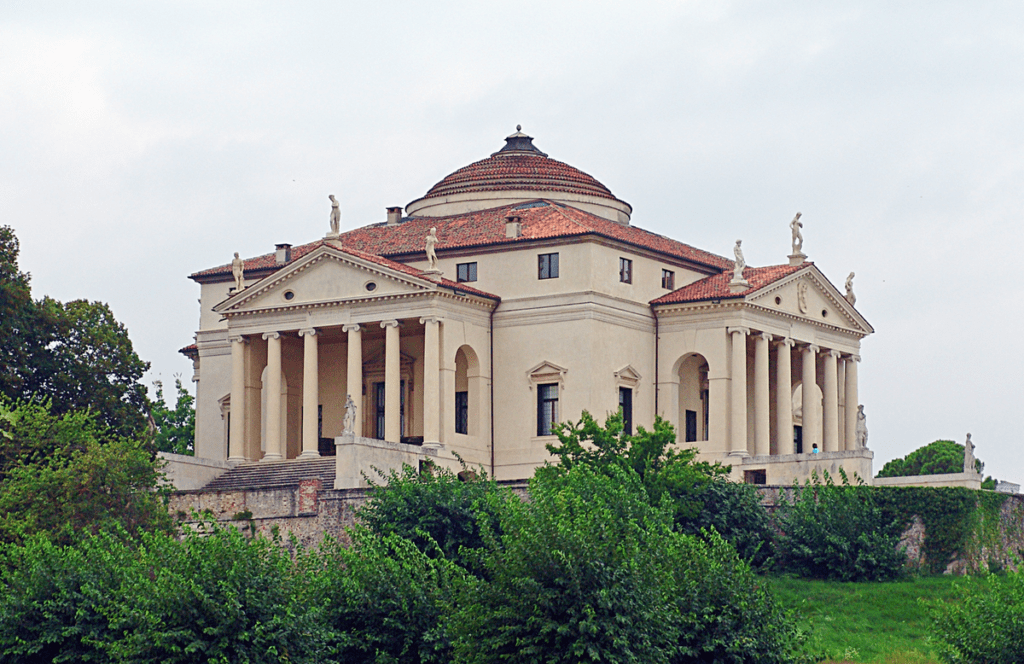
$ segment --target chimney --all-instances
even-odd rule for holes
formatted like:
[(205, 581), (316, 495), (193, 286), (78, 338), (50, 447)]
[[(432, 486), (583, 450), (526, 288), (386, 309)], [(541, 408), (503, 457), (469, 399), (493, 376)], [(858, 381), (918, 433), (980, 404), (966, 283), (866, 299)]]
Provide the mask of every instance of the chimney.
[(276, 250), (275, 257), (276, 263), (281, 264), (286, 263), (291, 261), (291, 244), (281, 243), (283, 244), (275, 244)]
[(399, 224), (402, 217), (402, 207), (387, 207), (387, 226), (393, 226)]
[(506, 218), (506, 227), (505, 225), (506, 238), (517, 238), (522, 236), (522, 228), (521, 217), (516, 215), (511, 215)]

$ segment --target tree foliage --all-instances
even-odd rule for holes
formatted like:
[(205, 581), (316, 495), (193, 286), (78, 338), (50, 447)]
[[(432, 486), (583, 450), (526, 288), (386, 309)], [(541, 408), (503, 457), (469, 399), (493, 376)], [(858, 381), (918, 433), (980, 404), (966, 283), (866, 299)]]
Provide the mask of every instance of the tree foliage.
[(956, 601), (941, 604), (933, 607), (933, 628), (932, 633), (943, 661), (953, 664), (965, 664), (978, 662), (997, 664), (1015, 664), (1024, 660), (1024, 571), (1010, 571), (1004, 576), (989, 575), (984, 584), (966, 584), (958, 587)]
[(46, 297), (33, 302), (29, 288), (29, 276), (19, 271), (17, 261), (19, 248), (16, 236), (10, 227), (3, 225), (0, 229), (0, 393), (12, 399), (48, 399), (56, 413), (90, 409), (117, 434), (128, 437), (145, 431), (146, 390), (139, 381), (149, 365), (137, 356), (124, 326), (117, 321), (106, 304), (81, 300), (64, 303)]
[(899, 546), (903, 524), (879, 506), (873, 487), (851, 485), (841, 468), (842, 483), (837, 485), (827, 473), (821, 479), (816, 474), (802, 487), (794, 486), (794, 501), (781, 503), (778, 510), (778, 521), (781, 534), (776, 543), (776, 562), (780, 570), (803, 577), (843, 581), (878, 581), (895, 579), (903, 573), (906, 562), (906, 551)]
[(38, 535), (59, 543), (69, 543), (82, 535), (118, 525), (133, 533), (136, 529), (167, 530), (172, 525), (167, 510), (159, 466), (146, 446), (138, 440), (122, 438), (113, 434), (90, 413), (74, 412), (54, 415), (42, 404), (32, 402), (12, 407), (0, 401), (0, 497), (0, 541), (19, 542)]
[(176, 398), (173, 406), (167, 403), (164, 393), (163, 381), (154, 381), (155, 391), (155, 399), (149, 408), (155, 430), (153, 445), (159, 451), (188, 455), (194, 455), (195, 419), (194, 397), (183, 386), (180, 375), (175, 375)]
[[(881, 478), (920, 475), (959, 473), (963, 472), (965, 451), (964, 446), (949, 440), (937, 440), (915, 450), (903, 458), (890, 460), (875, 476)], [(975, 467), (979, 473), (983, 471), (984, 465), (980, 459), (975, 459)]]
[(612, 414), (602, 426), (585, 410), (579, 422), (557, 424), (554, 429), (560, 442), (548, 445), (548, 451), (559, 459), (557, 465), (539, 469), (537, 474), (561, 474), (579, 465), (586, 465), (606, 472), (613, 468), (628, 468), (638, 475), (652, 504), (658, 504), (664, 498), (669, 498), (676, 530), (698, 536), (712, 528), (732, 544), (743, 557), (757, 566), (766, 564), (771, 554), (772, 531), (770, 517), (761, 504), (756, 488), (750, 485), (734, 483), (728, 480), (729, 467), (696, 461), (697, 448), (677, 449), (674, 426), (657, 416), (651, 432), (640, 426), (634, 436), (625, 433), (621, 414)]

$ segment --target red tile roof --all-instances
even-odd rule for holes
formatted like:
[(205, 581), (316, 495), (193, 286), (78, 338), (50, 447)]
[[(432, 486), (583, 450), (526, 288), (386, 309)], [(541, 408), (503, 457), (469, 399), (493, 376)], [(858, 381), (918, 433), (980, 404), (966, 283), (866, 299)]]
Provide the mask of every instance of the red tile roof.
[(744, 279), (749, 282), (750, 288), (737, 293), (731, 292), (728, 285), (734, 275), (731, 269), (719, 274), (704, 278), (651, 301), (652, 305), (694, 302), (715, 299), (740, 298), (813, 264), (808, 261), (803, 264), (795, 266), (785, 265), (770, 266), (755, 268), (749, 267), (744, 270)]
[(591, 176), (565, 163), (537, 154), (509, 153), (498, 152), (490, 157), (461, 168), (447, 176), (431, 188), (423, 198), (433, 198), (470, 192), (518, 190), (566, 192), (615, 199), (609, 189)]
[(198, 353), (198, 349), (197, 344), (194, 343), (182, 348), (178, 352), (191, 358), (194, 354)]
[[(511, 245), (537, 240), (596, 235), (719, 270), (731, 268), (732, 262), (725, 258), (637, 227), (617, 223), (575, 208), (548, 201), (536, 201), (444, 217), (409, 217), (396, 225), (374, 224), (346, 232), (340, 237), (344, 248), (368, 257), (413, 257), (424, 254), (424, 238), (431, 227), (437, 227), (437, 251), (441, 254), (447, 249), (497, 245)], [(245, 260), (245, 271), (263, 276), (285, 264), (276, 264), (275, 253)], [(190, 277), (199, 281), (231, 275), (230, 263), (195, 273)], [(520, 216), (522, 224), (522, 236), (508, 239), (505, 234), (506, 218), (511, 215)], [(323, 239), (312, 243), (291, 248), (292, 260), (300, 258), (320, 245)]]
[[(430, 279), (422, 270), (394, 261), (382, 256), (366, 252), (343, 244), (342, 248), (330, 244), (331, 248), (363, 259), (389, 269), (407, 274), (420, 279)], [(275, 253), (245, 260), (244, 271), (261, 273), (260, 276), (266, 276), (289, 263), (277, 263)], [(442, 278), (438, 283), (446, 287), (500, 301), (501, 297), (464, 284)], [(308, 254), (317, 248), (326, 244), (327, 240), (319, 240), (312, 243), (293, 248), (291, 254), (292, 262)], [(192, 278), (225, 275), (231, 275), (231, 265), (225, 265), (195, 273)]]

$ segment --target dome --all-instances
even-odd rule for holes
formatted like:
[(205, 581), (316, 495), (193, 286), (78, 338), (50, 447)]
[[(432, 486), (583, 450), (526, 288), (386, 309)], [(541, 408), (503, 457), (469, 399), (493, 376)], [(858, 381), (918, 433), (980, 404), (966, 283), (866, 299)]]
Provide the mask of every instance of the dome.
[(505, 139), (506, 145), (489, 157), (473, 163), (452, 173), (433, 186), (425, 195), (407, 206), (407, 214), (411, 216), (448, 216), (543, 198), (576, 207), (620, 223), (628, 223), (632, 207), (615, 197), (608, 188), (591, 176), (574, 167), (551, 158), (533, 145), (533, 138), (521, 132), (521, 127), (517, 127), (517, 131)]

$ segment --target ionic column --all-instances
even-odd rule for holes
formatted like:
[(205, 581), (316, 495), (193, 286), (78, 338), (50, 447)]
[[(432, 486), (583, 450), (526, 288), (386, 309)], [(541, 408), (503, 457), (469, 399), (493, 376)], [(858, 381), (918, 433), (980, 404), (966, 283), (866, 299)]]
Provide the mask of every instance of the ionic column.
[(824, 403), (823, 424), (824, 451), (830, 452), (839, 451), (838, 389), (837, 362), (839, 351), (829, 350), (824, 357), (824, 382), (823, 399)]
[(397, 320), (387, 320), (380, 323), (381, 327), (385, 329), (385, 430), (384, 440), (392, 442), (400, 442), (401, 434), (401, 412), (400, 338), (399, 331), (399, 324)]
[(355, 436), (362, 437), (362, 431), (363, 415), (361, 411), (363, 402), (362, 393), (362, 366), (361, 327), (357, 324), (347, 324), (341, 329), (348, 334), (347, 378), (346, 383), (347, 394), (353, 401), (356, 408), (355, 419), (353, 427)]
[(846, 449), (850, 450), (859, 449), (856, 433), (858, 409), (858, 365), (860, 357), (852, 354), (846, 361), (845, 390), (845, 399), (846, 403), (845, 418)]
[(264, 387), (267, 393), (266, 440), (266, 449), (263, 461), (283, 460), (281, 434), (281, 395), (282, 375), (280, 334), (276, 332), (262, 334), (268, 345), (267, 350), (267, 383)]
[(841, 451), (848, 449), (845, 439), (845, 382), (846, 362), (841, 356), (837, 363), (838, 408), (838, 423), (839, 434), (838, 449)]
[(437, 317), (420, 318), (421, 323), (425, 325), (424, 348), (424, 373), (423, 390), (424, 412), (424, 444), (440, 444), (440, 359), (441, 355), (440, 342), (440, 321)]
[(739, 456), (748, 456), (747, 445), (747, 412), (746, 345), (745, 339), (750, 329), (742, 327), (736, 327), (727, 329), (732, 338), (731, 382), (731, 418), (729, 454)]
[(304, 337), (303, 374), (303, 405), (302, 450), (299, 458), (311, 458), (320, 456), (318, 449), (319, 445), (318, 417), (319, 405), (318, 346), (317, 331), (313, 328), (299, 330), (300, 337)]
[(229, 453), (228, 460), (233, 463), (240, 463), (245, 461), (244, 437), (245, 431), (245, 345), (249, 342), (243, 336), (232, 336), (231, 341), (232, 374), (229, 421), (230, 425)]
[(787, 338), (780, 341), (777, 345), (776, 359), (777, 369), (776, 376), (777, 380), (776, 393), (777, 445), (777, 451), (779, 455), (794, 454), (792, 403), (791, 349), (794, 344), (792, 339)]
[(816, 357), (819, 347), (815, 345), (808, 345), (803, 349), (802, 386), (802, 437), (804, 453), (811, 453), (815, 443), (819, 443), (820, 451), (820, 434), (821, 428), (817, 418), (816, 389)]
[(755, 455), (770, 455), (770, 419), (769, 376), (769, 344), (773, 335), (766, 333), (760, 333), (755, 338), (755, 371), (754, 375), (755, 421)]

